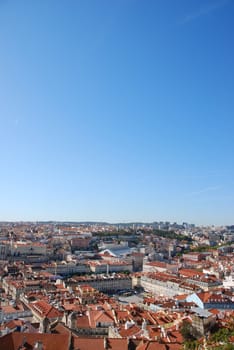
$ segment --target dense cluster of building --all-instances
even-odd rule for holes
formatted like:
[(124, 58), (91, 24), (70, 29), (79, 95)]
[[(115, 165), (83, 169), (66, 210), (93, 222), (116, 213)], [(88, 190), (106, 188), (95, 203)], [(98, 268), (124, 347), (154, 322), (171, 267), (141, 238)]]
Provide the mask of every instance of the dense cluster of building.
[[(107, 349), (150, 350), (154, 349), (173, 350), (182, 349), (194, 338), (201, 350), (223, 343), (212, 336), (222, 329), (234, 329), (234, 244), (234, 227), (198, 227), (184, 223), (182, 225), (166, 223), (115, 225), (92, 223), (81, 224), (69, 223), (0, 223), (0, 349), (17, 350), (51, 350), (68, 350)], [(186, 326), (190, 334), (185, 333)], [(233, 343), (230, 335), (229, 343)]]

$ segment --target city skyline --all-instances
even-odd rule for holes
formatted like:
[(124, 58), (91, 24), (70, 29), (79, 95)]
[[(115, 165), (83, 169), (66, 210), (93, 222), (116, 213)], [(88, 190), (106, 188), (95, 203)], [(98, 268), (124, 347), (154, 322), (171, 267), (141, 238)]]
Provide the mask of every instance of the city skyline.
[(0, 89), (1, 99), (0, 112), (1, 130), (0, 221), (64, 221), (149, 222), (155, 221), (188, 222), (200, 225), (233, 225), (234, 199), (233, 131), (234, 93), (233, 83), (234, 73), (234, 51), (232, 42), (234, 2), (230, 0), (192, 0), (170, 0), (68, 1), (27, 1), (0, 2), (0, 40), (2, 51), (0, 59), (1, 79)]

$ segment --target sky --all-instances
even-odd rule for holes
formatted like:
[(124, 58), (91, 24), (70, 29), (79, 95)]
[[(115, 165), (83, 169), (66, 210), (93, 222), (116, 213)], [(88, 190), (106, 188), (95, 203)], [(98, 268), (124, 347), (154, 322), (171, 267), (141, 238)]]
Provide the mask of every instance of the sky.
[(38, 221), (42, 220), (75, 221), (89, 220), (115, 222), (143, 221), (148, 222), (156, 221), (187, 222), (203, 225), (212, 225), (234, 224), (234, 44), (234, 0), (7, 0), (0, 1), (0, 221)]

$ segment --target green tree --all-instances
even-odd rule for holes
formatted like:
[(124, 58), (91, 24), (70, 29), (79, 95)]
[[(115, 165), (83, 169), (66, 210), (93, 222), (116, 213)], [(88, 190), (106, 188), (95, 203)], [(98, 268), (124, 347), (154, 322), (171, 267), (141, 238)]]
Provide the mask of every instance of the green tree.
[(195, 338), (192, 331), (193, 331), (191, 324), (187, 321), (184, 321), (181, 328), (181, 333), (185, 341), (189, 341), (190, 342), (195, 340)]

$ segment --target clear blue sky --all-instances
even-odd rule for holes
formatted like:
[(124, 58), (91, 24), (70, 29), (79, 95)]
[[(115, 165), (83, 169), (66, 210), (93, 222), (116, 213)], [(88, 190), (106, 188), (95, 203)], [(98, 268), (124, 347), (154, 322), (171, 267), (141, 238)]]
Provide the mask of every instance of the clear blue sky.
[(1, 172), (0, 177), (0, 220), (102, 220), (113, 222), (166, 220), (180, 222), (185, 221), (200, 224), (234, 224), (234, 44), (234, 0), (228, 0), (10, 0), (0, 0), (0, 123)]

